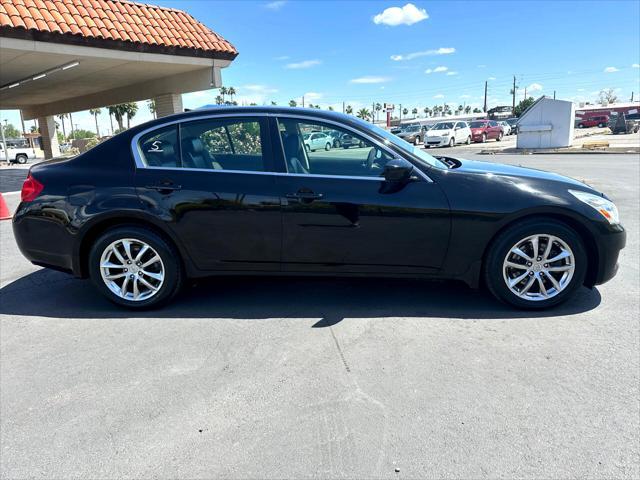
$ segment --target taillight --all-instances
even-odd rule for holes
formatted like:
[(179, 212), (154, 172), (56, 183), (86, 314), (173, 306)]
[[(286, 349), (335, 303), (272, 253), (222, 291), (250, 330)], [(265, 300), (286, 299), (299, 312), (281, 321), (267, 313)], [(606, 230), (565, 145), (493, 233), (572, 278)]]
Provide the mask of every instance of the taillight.
[(41, 193), (45, 186), (37, 180), (29, 173), (23, 184), (21, 195), (21, 200), (24, 202), (29, 202), (34, 200)]

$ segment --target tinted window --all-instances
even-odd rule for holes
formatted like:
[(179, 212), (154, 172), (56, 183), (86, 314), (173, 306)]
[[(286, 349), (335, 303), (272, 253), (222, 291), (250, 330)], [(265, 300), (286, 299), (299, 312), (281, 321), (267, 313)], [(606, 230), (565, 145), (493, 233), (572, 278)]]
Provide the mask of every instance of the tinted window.
[(172, 125), (167, 127), (161, 128), (148, 133), (142, 136), (139, 141), (139, 148), (143, 163), (149, 166), (156, 167), (171, 167), (175, 168), (180, 166), (178, 141), (178, 129), (177, 125)]
[(392, 157), (365, 138), (346, 130), (332, 128), (340, 133), (340, 146), (336, 148), (330, 145), (319, 148), (309, 143), (311, 139), (304, 138), (302, 132), (312, 130), (327, 129), (323, 124), (308, 121), (280, 118), (278, 122), (283, 151), (288, 173), (341, 176), (381, 176), (384, 166)]
[(262, 138), (261, 123), (258, 119), (245, 118), (241, 119), (210, 119), (180, 124), (180, 139), (182, 151), (182, 163), (185, 168), (192, 168), (222, 170), (257, 171), (265, 171), (265, 164), (262, 152)]
[(473, 128), (482, 128), (486, 126), (486, 122), (476, 121), (472, 122), (471, 121), (470, 127)]

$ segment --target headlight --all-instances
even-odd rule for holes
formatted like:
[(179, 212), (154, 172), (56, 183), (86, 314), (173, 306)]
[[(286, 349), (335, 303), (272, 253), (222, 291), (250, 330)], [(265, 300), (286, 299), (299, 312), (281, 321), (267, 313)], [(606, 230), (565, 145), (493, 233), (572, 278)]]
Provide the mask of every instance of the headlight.
[(612, 226), (620, 223), (619, 214), (618, 210), (614, 203), (602, 197), (582, 191), (570, 190), (568, 191), (575, 197), (593, 208), (601, 214)]

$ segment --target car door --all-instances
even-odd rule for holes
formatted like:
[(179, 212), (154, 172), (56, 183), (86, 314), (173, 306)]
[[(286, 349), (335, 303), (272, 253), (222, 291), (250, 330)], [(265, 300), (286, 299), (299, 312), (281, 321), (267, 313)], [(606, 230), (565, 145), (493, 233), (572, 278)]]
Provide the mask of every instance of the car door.
[[(391, 191), (381, 174), (383, 166), (395, 155), (367, 135), (348, 130), (357, 148), (322, 150), (310, 153), (301, 148), (300, 133), (308, 129), (328, 126), (319, 120), (281, 116), (273, 124), (282, 143), (281, 149), (283, 174), (278, 176), (278, 186), (281, 196), (283, 220), (283, 267), (284, 271), (363, 273), (367, 272), (404, 273), (430, 273), (440, 267), (447, 248), (450, 225), (448, 203), (439, 186), (423, 174), (417, 174), (415, 181), (396, 191)], [(287, 173), (299, 171), (298, 164), (307, 165), (303, 173)]]
[(176, 121), (137, 135), (132, 144), (137, 166), (135, 178), (138, 195), (145, 208), (156, 218), (161, 218), (181, 242), (195, 266), (203, 271), (220, 270), (280, 270), (280, 263), (282, 226), (278, 188), (272, 169), (273, 164), (266, 117), (254, 116), (242, 117), (212, 116), (183, 122)]
[(455, 135), (456, 143), (463, 143), (466, 141), (466, 137), (463, 126), (464, 124), (461, 122), (457, 122), (455, 125)]

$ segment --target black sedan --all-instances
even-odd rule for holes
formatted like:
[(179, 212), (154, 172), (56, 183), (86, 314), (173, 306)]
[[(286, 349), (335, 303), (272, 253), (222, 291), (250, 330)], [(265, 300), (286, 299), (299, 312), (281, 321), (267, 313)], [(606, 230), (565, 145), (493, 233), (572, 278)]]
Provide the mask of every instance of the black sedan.
[[(295, 108), (263, 107), (228, 107), (177, 114), (129, 129), (75, 158), (42, 163), (32, 167), (22, 191), (22, 201), (13, 219), (14, 235), (23, 254), (33, 263), (91, 278), (99, 290), (114, 303), (134, 308), (157, 306), (173, 297), (187, 279), (212, 275), (271, 274), (413, 277), (459, 279), (474, 287), (485, 285), (498, 299), (521, 308), (545, 308), (567, 300), (582, 284), (591, 287), (611, 279), (616, 274), (618, 254), (625, 244), (625, 234), (615, 206), (605, 195), (580, 182), (551, 173), (510, 166), (432, 156), (379, 128), (348, 115)], [(306, 151), (301, 132), (337, 130), (355, 138), (354, 148)]]

